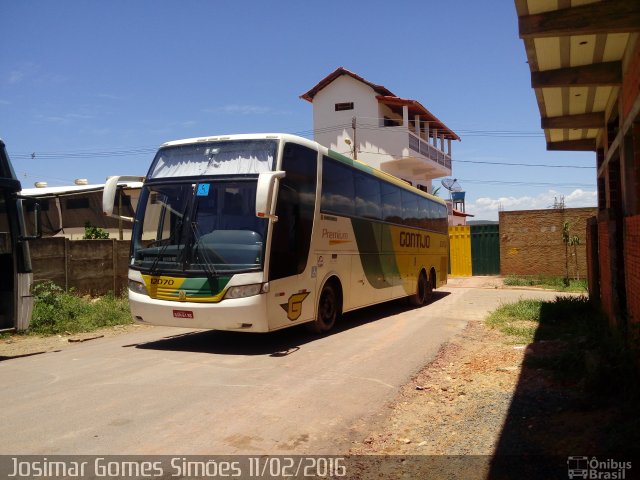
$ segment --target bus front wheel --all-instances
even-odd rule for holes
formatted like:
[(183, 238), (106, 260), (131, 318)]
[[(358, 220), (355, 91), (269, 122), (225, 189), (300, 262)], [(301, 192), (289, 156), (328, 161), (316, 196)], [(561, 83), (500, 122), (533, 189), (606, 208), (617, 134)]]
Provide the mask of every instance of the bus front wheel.
[(323, 333), (329, 331), (335, 324), (337, 319), (340, 314), (340, 296), (335, 286), (331, 283), (326, 283), (321, 292), (318, 304), (318, 309), (316, 319), (308, 324), (311, 331), (315, 333)]

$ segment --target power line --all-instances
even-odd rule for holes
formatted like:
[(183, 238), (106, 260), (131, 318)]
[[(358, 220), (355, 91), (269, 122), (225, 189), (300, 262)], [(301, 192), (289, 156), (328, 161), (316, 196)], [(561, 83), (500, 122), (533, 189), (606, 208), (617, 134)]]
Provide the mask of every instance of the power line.
[(562, 168), (585, 169), (596, 169), (596, 166), (586, 166), (564, 165), (540, 164), (515, 163), (501, 162), (482, 161), (464, 160), (460, 160), (452, 159), (452, 162), (462, 163), (481, 164), (486, 164), (506, 166), (538, 167), (551, 168)]
[(488, 180), (472, 180), (458, 179), (459, 182), (469, 183), (490, 184), (506, 185), (523, 186), (541, 186), (545, 187), (549, 186), (556, 187), (579, 188), (595, 188), (595, 184), (581, 184), (577, 183), (573, 184), (569, 183), (560, 183), (542, 182), (520, 181), (510, 181)]
[[(544, 132), (538, 131), (512, 130), (490, 130), (454, 128), (447, 127), (448, 129), (457, 133), (469, 136), (483, 136), (506, 137), (526, 138), (531, 137), (544, 137)], [(390, 119), (382, 117), (367, 117), (361, 116), (360, 119), (375, 120), (379, 122), (383, 122)], [(359, 125), (360, 128), (371, 128), (375, 129), (382, 128), (389, 128), (380, 125), (366, 124)], [(424, 124), (429, 123), (433, 124), (438, 123), (444, 125), (444, 123), (439, 121), (437, 122), (434, 121), (430, 122), (423, 120), (419, 123)], [(403, 121), (399, 117), (398, 119), (392, 119), (390, 120)], [(408, 121), (412, 121), (411, 117)]]
[[(515, 163), (505, 162), (480, 161), (470, 160), (463, 160), (451, 159), (452, 162), (460, 163), (483, 164), (488, 164), (506, 166), (538, 167), (551, 168), (564, 168), (587, 169), (595, 169), (597, 166), (586, 166), (564, 165), (542, 164)], [(381, 155), (393, 157), (395, 159), (399, 159), (404, 158), (401, 156), (393, 155), (377, 152), (359, 150), (360, 153), (363, 153), (375, 155)]]

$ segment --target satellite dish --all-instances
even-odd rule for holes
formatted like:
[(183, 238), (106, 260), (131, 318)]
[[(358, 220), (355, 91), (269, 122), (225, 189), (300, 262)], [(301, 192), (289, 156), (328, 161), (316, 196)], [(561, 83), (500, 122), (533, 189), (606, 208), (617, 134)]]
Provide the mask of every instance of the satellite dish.
[(462, 191), (462, 186), (458, 183), (457, 179), (446, 178), (440, 181), (443, 187), (451, 192), (458, 192)]

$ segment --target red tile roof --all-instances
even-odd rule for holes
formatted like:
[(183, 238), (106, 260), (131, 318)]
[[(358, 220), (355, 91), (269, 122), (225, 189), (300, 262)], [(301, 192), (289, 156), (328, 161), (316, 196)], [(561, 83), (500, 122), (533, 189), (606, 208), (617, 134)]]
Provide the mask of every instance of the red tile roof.
[(377, 93), (381, 95), (388, 95), (393, 96), (394, 94), (385, 87), (381, 85), (374, 84), (368, 81), (343, 67), (340, 67), (323, 79), (315, 86), (307, 92), (299, 97), (312, 103), (314, 98), (317, 93), (339, 77), (343, 75), (347, 75), (368, 85)]

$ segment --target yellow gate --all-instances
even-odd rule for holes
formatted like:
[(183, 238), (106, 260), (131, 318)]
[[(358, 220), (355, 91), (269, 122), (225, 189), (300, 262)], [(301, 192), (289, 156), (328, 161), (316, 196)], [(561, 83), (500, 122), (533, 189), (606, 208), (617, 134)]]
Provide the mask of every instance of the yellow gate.
[(450, 264), (450, 274), (453, 276), (472, 276), (471, 240), (471, 226), (449, 226)]

